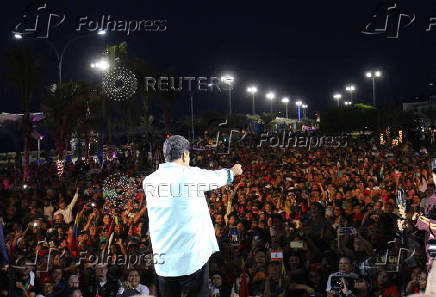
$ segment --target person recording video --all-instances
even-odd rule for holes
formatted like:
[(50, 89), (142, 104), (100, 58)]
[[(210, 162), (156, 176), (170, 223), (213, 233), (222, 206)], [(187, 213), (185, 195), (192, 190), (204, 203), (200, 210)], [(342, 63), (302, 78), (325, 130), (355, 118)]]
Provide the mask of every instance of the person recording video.
[(353, 291), (355, 282), (358, 278), (357, 274), (353, 272), (353, 267), (350, 258), (346, 257), (341, 257), (339, 261), (339, 271), (334, 273), (330, 274), (327, 281), (327, 286), (326, 291), (328, 297), (341, 296), (347, 296), (351, 297), (357, 295)]
[(170, 297), (191, 296), (208, 296), (209, 262), (209, 257), (219, 249), (204, 192), (219, 188), (233, 181), (234, 177), (242, 174), (241, 164), (235, 164), (231, 169), (207, 170), (190, 166), (190, 142), (182, 136), (174, 135), (165, 140), (163, 147), (164, 164), (160, 164), (159, 169), (145, 178), (143, 184), (147, 205), (149, 220), (149, 231), (154, 255), (158, 254), (161, 260), (155, 267), (158, 278), (160, 296)]

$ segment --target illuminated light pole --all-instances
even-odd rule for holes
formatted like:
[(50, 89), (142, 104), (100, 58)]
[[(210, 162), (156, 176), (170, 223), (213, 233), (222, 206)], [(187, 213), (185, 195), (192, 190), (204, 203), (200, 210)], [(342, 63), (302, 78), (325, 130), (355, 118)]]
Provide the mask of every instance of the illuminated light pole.
[(375, 80), (382, 77), (382, 72), (377, 70), (378, 71), (369, 71), (365, 74), (368, 79), (372, 79), (373, 95), (373, 106), (376, 106), (376, 101), (375, 84)]
[(356, 89), (356, 87), (355, 86), (351, 84), (352, 85), (347, 85), (346, 87), (346, 91), (350, 93), (350, 100), (351, 102), (353, 101), (352, 97), (353, 99), (353, 93)]
[(307, 111), (308, 105), (304, 104), (302, 105), (303, 113), (303, 118), (307, 118)]
[[(83, 35), (78, 36), (67, 41), (67, 42), (60, 53), (54, 44), (46, 39), (42, 40), (46, 41), (55, 52), (57, 58), (58, 78), (58, 83), (61, 84), (62, 82), (62, 66), (64, 55), (66, 51), (66, 50), (73, 42), (84, 38), (91, 37), (96, 35), (103, 36), (107, 34), (107, 31), (103, 30), (100, 30), (96, 32), (98, 33), (94, 33)], [(22, 40), (24, 39), (22, 34), (17, 32), (12, 32), (15, 39), (18, 40)], [(25, 39), (38, 39), (36, 38), (30, 38), (26, 37)]]
[(231, 115), (232, 113), (232, 106), (231, 97), (231, 93), (233, 86), (234, 81), (234, 77), (230, 75), (225, 75), (221, 77), (221, 83), (228, 86), (229, 95), (228, 98), (228, 114)]
[(258, 90), (256, 86), (252, 85), (254, 86), (250, 86), (247, 88), (247, 92), (252, 95), (252, 113), (254, 116), (255, 112), (255, 94), (256, 94)]
[(333, 96), (333, 97), (337, 102), (338, 108), (340, 105), (340, 100), (342, 97), (343, 96), (339, 93), (335, 93)]
[(270, 102), (270, 113), (273, 113), (272, 104), (272, 103), (275, 98), (275, 93), (271, 91), (267, 93), (266, 92), (266, 97)]
[(301, 121), (301, 114), (300, 110), (302, 105), (302, 101), (301, 100), (297, 100), (296, 103), (296, 104), (298, 111), (298, 120)]
[(283, 97), (281, 101), (283, 103), (285, 103), (286, 112), (285, 114), (287, 119), (288, 117), (288, 108), (289, 98), (287, 97)]

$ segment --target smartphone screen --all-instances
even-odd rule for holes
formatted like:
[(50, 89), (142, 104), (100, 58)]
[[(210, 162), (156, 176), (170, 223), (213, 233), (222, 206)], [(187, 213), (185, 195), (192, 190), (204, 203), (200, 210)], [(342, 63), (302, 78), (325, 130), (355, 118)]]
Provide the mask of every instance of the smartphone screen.
[(294, 249), (298, 249), (303, 248), (304, 245), (303, 242), (297, 241), (291, 241), (290, 244), (290, 248)]
[(356, 234), (356, 231), (354, 227), (339, 227), (338, 232), (339, 235), (352, 235)]
[(237, 242), (239, 241), (238, 236), (237, 228), (236, 227), (232, 227), (231, 233), (231, 237), (233, 242)]

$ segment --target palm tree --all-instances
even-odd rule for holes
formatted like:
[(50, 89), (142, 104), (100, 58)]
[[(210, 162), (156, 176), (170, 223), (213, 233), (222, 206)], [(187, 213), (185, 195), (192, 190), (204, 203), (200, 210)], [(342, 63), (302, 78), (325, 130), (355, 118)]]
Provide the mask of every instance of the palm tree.
[(23, 113), (22, 126), (24, 158), (24, 170), (23, 181), (27, 183), (29, 175), (29, 145), (30, 135), (32, 131), (32, 120), (30, 117), (30, 108), (32, 97), (40, 81), (41, 63), (40, 57), (34, 53), (30, 47), (20, 47), (7, 51), (7, 59), (9, 79), (19, 91)]
[(431, 127), (433, 127), (435, 123), (436, 119), (436, 108), (432, 107), (429, 107), (422, 110), (421, 111), (422, 114), (429, 120)]
[(146, 143), (149, 141), (149, 130), (151, 129), (151, 125), (152, 121), (148, 120), (144, 120), (150, 118), (150, 109), (151, 101), (152, 97), (150, 91), (146, 90), (144, 78), (148, 76), (154, 77), (157, 76), (157, 72), (155, 71), (154, 67), (145, 61), (139, 58), (131, 58), (128, 62), (128, 66), (138, 79), (138, 83), (137, 96), (138, 96), (142, 106), (142, 119), (141, 126)]
[(141, 152), (140, 159), (140, 165), (139, 169), (145, 169), (146, 161), (148, 156), (147, 152), (150, 151), (153, 146), (153, 141), (154, 137), (157, 133), (157, 128), (153, 126), (154, 118), (150, 113), (150, 108), (152, 100), (152, 94), (151, 90), (147, 90), (145, 84), (145, 77), (157, 77), (158, 75), (154, 67), (150, 63), (139, 58), (134, 57), (129, 59), (127, 63), (128, 67), (135, 75), (138, 79), (138, 88), (136, 94), (138, 100), (137, 104), (142, 108), (141, 112), (139, 109), (136, 111), (141, 113), (140, 120), (137, 133), (140, 137), (141, 141), (140, 141), (138, 150)]
[[(50, 130), (54, 138), (56, 150), (58, 154), (58, 162), (63, 165), (64, 151), (71, 137), (73, 131), (77, 124), (77, 119), (80, 113), (80, 104), (84, 95), (84, 89), (78, 82), (69, 82), (67, 83), (63, 83), (55, 88), (48, 91), (42, 106), (42, 110), (47, 117), (44, 121), (44, 123)], [(61, 175), (63, 173), (57, 172)]]
[[(173, 106), (177, 97), (179, 94), (179, 92), (169, 89), (166, 91), (161, 91), (158, 93), (159, 97), (159, 101), (162, 105), (163, 111), (163, 121), (165, 128), (165, 133), (168, 134), (172, 133), (172, 129), (173, 121), (172, 112)], [(166, 72), (164, 76), (169, 77), (175, 77), (174, 72), (171, 68), (170, 70)]]
[[(107, 47), (106, 51), (109, 62), (109, 64), (115, 66), (123, 64), (127, 58), (127, 42), (122, 42), (122, 43), (110, 46)], [(106, 121), (108, 134), (108, 140), (109, 144), (112, 144), (114, 116), (115, 107), (115, 103), (111, 100), (104, 100), (103, 108), (104, 110), (104, 116)]]
[(272, 113), (263, 113), (261, 116), (261, 120), (263, 121), (266, 130), (269, 131), (272, 125), (272, 121), (275, 119), (275, 115)]
[[(78, 116), (77, 121), (77, 135), (83, 137), (85, 144), (85, 161), (88, 162), (89, 156), (89, 151), (90, 135), (91, 131), (97, 128), (101, 118), (102, 118), (101, 109), (102, 97), (93, 89), (91, 85), (82, 82), (77, 84), (77, 88), (78, 87), (75, 100), (76, 110)], [(80, 141), (79, 146), (80, 148)]]

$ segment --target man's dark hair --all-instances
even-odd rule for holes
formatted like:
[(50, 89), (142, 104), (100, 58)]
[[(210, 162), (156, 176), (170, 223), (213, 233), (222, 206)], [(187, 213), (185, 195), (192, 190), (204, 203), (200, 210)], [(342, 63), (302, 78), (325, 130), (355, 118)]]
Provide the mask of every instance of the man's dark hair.
[(190, 145), (189, 141), (182, 136), (178, 135), (174, 135), (166, 139), (163, 145), (163, 151), (164, 157), (166, 162), (172, 162), (182, 157), (183, 152), (189, 152), (190, 146)]

